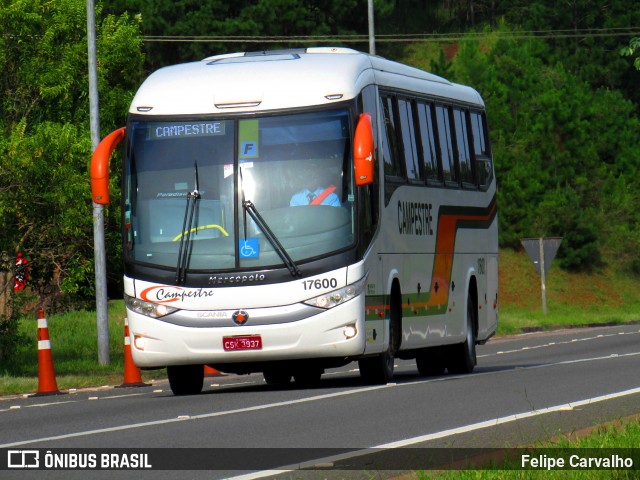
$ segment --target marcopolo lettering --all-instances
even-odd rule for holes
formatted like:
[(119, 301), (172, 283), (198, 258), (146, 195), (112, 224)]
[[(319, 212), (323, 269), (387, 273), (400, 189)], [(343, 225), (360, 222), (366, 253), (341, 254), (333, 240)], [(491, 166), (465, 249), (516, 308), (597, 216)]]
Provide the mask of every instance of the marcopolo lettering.
[(421, 236), (428, 235), (433, 235), (431, 210), (433, 204), (420, 202), (416, 202), (398, 201), (398, 226), (400, 235), (417, 235)]
[(218, 285), (241, 284), (259, 282), (263, 282), (266, 278), (265, 274), (243, 274), (241, 275), (217, 276), (210, 276), (208, 281), (209, 285)]

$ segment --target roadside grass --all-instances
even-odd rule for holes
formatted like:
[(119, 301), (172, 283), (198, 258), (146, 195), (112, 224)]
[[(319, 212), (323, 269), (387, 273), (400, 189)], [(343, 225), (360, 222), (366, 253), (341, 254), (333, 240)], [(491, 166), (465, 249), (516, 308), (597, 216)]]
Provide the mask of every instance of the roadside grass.
[(568, 466), (572, 455), (577, 455), (582, 458), (589, 457), (602, 458), (617, 454), (624, 459), (630, 454), (634, 461), (634, 469), (627, 470), (623, 469), (602, 470), (575, 468), (568, 468), (549, 470), (543, 468), (534, 470), (521, 468), (520, 457), (468, 470), (431, 472), (422, 471), (416, 472), (405, 480), (426, 480), (436, 477), (441, 480), (454, 479), (458, 480), (493, 479), (497, 480), (506, 479), (512, 480), (549, 479), (601, 480), (608, 479), (638, 479), (638, 446), (640, 442), (640, 423), (636, 417), (620, 421), (614, 422), (596, 427), (592, 433), (576, 438), (572, 435), (567, 435), (550, 442), (537, 444), (531, 447), (528, 453), (533, 456), (545, 455), (549, 458), (563, 458)]
[(497, 335), (503, 335), (538, 330), (596, 325), (617, 324), (640, 321), (640, 278), (633, 278), (608, 269), (593, 273), (570, 273), (559, 269), (556, 265), (552, 265), (546, 276), (547, 315), (543, 315), (540, 279), (526, 253), (501, 249), (499, 261), (499, 321)]

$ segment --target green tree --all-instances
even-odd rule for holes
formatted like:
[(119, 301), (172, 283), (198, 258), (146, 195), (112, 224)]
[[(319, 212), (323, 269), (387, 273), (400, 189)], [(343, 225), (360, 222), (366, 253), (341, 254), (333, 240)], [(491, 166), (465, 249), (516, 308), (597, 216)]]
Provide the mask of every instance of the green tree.
[[(142, 30), (146, 36), (196, 37), (201, 36), (227, 36), (240, 37), (232, 42), (212, 41), (178, 41), (170, 42), (167, 38), (146, 42), (148, 69), (154, 69), (171, 64), (200, 60), (208, 56), (238, 51), (256, 51), (270, 49), (315, 46), (307, 42), (293, 38), (297, 36), (309, 36), (366, 34), (368, 30), (366, 2), (359, 0), (236, 0), (232, 2), (220, 0), (120, 0), (110, 6), (111, 11), (119, 13), (126, 11), (142, 14)], [(394, 10), (395, 0), (375, 0), (376, 16), (381, 22)], [(275, 42), (269, 40), (258, 42), (250, 38), (263, 36), (282, 37), (292, 37)], [(362, 49), (364, 44), (347, 45)]]
[[(88, 168), (91, 152), (89, 116), (86, 23), (86, 4), (84, 0), (14, 0), (0, 5), (0, 58), (3, 74), (0, 78), (0, 186), (0, 224), (0, 250), (11, 257), (19, 250), (30, 260), (31, 270), (30, 292), (36, 293), (40, 305), (51, 306), (56, 299), (67, 302), (93, 298), (93, 273), (92, 214), (88, 175)], [(123, 124), (134, 87), (141, 79), (143, 60), (139, 23), (127, 15), (99, 17), (97, 28), (101, 125), (104, 133)], [(120, 257), (110, 257), (112, 275), (121, 277)], [(108, 222), (117, 223), (117, 207), (108, 211)], [(112, 235), (117, 236), (118, 228), (111, 228)], [(108, 240), (113, 245), (115, 237)]]
[(640, 22), (640, 3), (623, 0), (614, 0), (607, 2), (601, 2), (597, 0), (568, 0), (560, 3), (550, 0), (539, 0), (532, 2), (518, 1), (524, 5), (520, 12), (509, 9), (504, 17), (511, 23), (517, 25), (528, 31), (550, 31), (555, 32), (547, 36), (546, 41), (551, 48), (544, 62), (548, 64), (562, 63), (567, 70), (595, 88), (602, 87), (621, 90), (625, 96), (640, 105), (640, 93), (637, 86), (640, 81), (640, 74), (629, 67), (628, 62), (611, 52), (617, 52), (626, 41), (625, 37), (616, 35), (620, 28), (635, 28)]

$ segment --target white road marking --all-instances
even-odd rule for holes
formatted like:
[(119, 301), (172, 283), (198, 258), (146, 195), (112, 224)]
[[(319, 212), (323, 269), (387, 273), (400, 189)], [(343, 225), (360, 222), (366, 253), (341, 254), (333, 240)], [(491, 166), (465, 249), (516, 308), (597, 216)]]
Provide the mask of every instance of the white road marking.
[(511, 350), (504, 350), (477, 356), (479, 358), (484, 358), (499, 355), (518, 353), (529, 350), (545, 348), (564, 345), (579, 342), (583, 342), (621, 335), (636, 335), (640, 334), (640, 330), (636, 331), (626, 332), (621, 332), (609, 334), (598, 334), (594, 336), (582, 338), (572, 338), (572, 340), (551, 342), (533, 346), (527, 346)]
[(379, 445), (369, 448), (332, 456), (320, 458), (295, 465), (284, 466), (278, 469), (261, 471), (229, 478), (228, 480), (250, 480), (268, 477), (311, 467), (322, 464), (332, 465), (339, 461), (367, 455), (373, 453), (377, 450), (382, 450), (406, 447), (429, 441), (443, 438), (458, 434), (470, 432), (547, 414), (562, 411), (571, 410), (584, 405), (588, 405), (640, 393), (640, 387), (632, 389), (564, 404), (502, 417), (437, 432)]
[[(205, 419), (281, 407), (287, 407), (291, 405), (299, 404), (334, 398), (388, 388), (385, 384), (377, 386), (366, 387), (328, 394), (320, 395), (294, 400), (273, 403), (237, 409), (190, 416), (191, 420)], [(53, 436), (15, 442), (0, 445), (0, 448), (7, 448), (35, 443), (72, 438), (104, 433), (161, 425), (184, 421), (184, 417), (178, 417), (153, 421), (117, 426)]]

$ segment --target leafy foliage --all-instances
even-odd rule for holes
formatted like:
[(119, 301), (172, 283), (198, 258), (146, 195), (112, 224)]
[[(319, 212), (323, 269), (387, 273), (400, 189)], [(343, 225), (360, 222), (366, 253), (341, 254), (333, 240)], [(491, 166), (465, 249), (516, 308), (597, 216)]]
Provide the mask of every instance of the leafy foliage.
[[(55, 299), (77, 302), (91, 298), (93, 293), (93, 263), (92, 216), (88, 177), (88, 164), (92, 150), (90, 141), (86, 23), (86, 3), (82, 0), (17, 0), (0, 5), (0, 59), (4, 73), (0, 79), (0, 218), (3, 228), (0, 232), (0, 250), (12, 256), (20, 249), (31, 262), (31, 288), (39, 294), (39, 303), (51, 305)], [(102, 127), (107, 131), (123, 123), (134, 86), (140, 81), (143, 61), (139, 25), (127, 16), (107, 16), (97, 24)], [(109, 259), (115, 262), (114, 274), (120, 276), (119, 256)], [(110, 211), (110, 221), (116, 221)]]
[[(149, 68), (154, 69), (171, 64), (202, 59), (212, 55), (237, 51), (254, 51), (271, 49), (310, 46), (294, 37), (299, 36), (347, 35), (367, 33), (367, 18), (366, 3), (359, 0), (319, 0), (311, 1), (289, 0), (236, 0), (232, 2), (221, 0), (122, 0), (111, 7), (116, 12), (127, 10), (141, 13), (144, 35), (177, 37), (186, 36), (202, 36), (213, 37), (230, 36), (237, 37), (233, 42), (197, 41), (186, 43), (178, 40), (160, 43), (147, 42)], [(395, 2), (391, 0), (375, 0), (376, 14), (381, 20), (392, 12)], [(264, 40), (257, 43), (251, 39), (259, 36), (281, 37), (277, 41)], [(283, 37), (293, 37), (289, 40)]]

